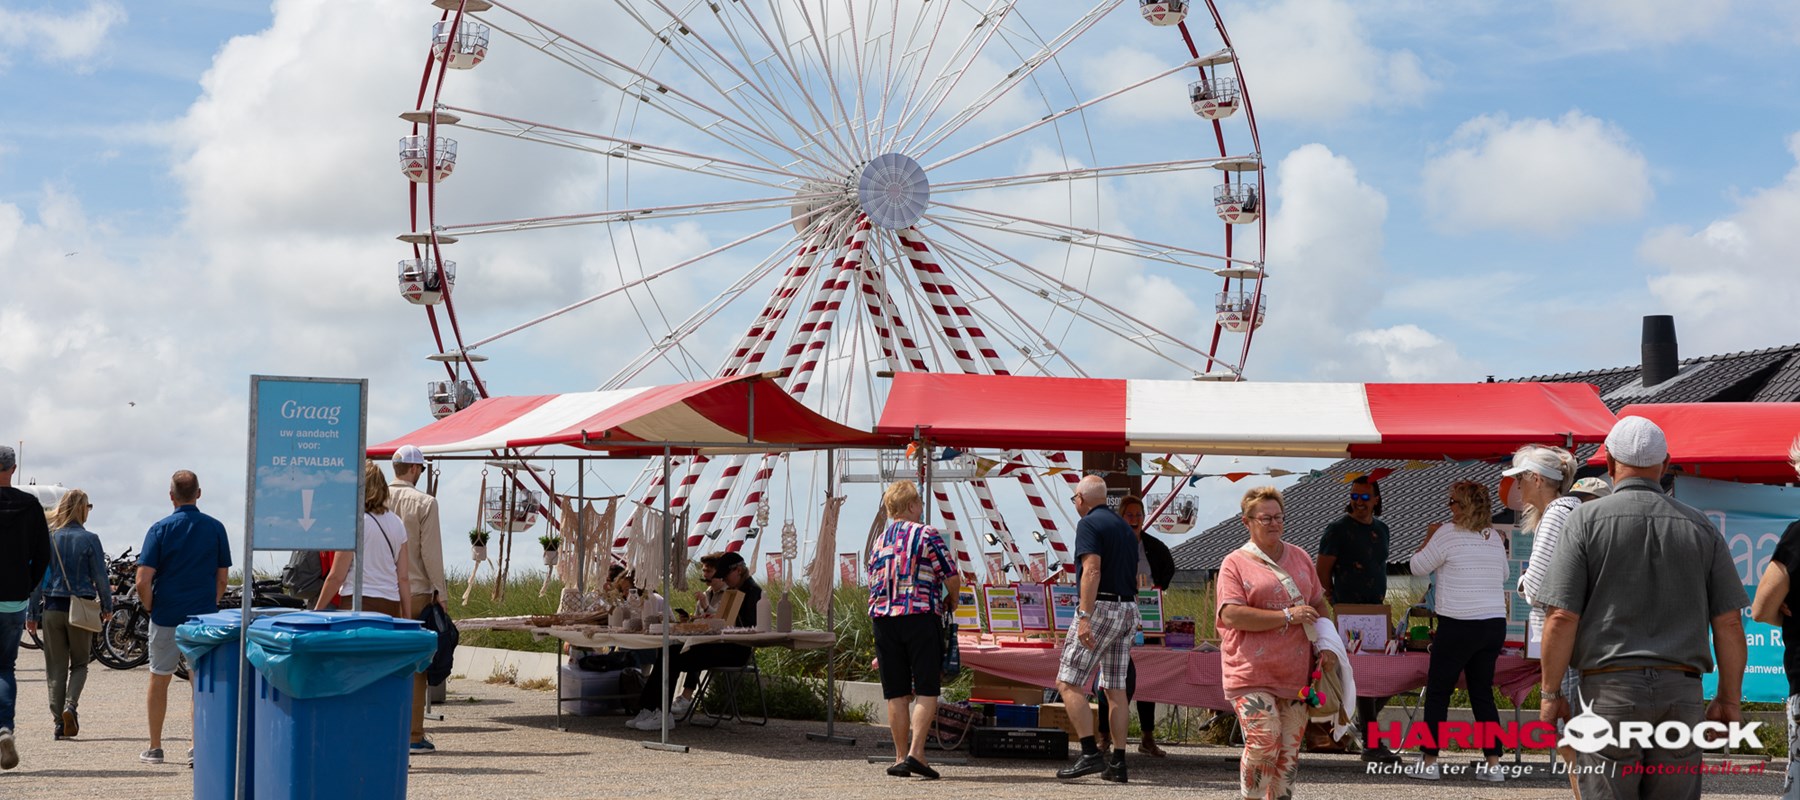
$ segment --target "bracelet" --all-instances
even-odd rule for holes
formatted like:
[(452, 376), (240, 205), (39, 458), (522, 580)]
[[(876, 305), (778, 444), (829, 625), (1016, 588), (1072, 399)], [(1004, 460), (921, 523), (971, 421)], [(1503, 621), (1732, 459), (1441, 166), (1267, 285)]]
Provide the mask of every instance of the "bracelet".
[(1283, 611), (1286, 623), (1291, 625), (1294, 621), (1291, 612), (1291, 608), (1284, 608)]
[(1540, 699), (1541, 701), (1562, 699), (1562, 695), (1559, 690), (1548, 690), (1548, 691), (1540, 689)]

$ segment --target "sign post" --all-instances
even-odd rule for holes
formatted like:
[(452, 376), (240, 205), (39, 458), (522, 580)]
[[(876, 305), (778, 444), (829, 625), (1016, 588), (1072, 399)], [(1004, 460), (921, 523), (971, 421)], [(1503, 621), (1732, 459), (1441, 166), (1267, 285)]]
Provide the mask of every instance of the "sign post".
[(363, 458), (366, 451), (367, 380), (252, 375), (250, 389), (249, 438), (241, 616), (237, 745), (236, 750), (236, 796), (242, 800), (251, 796), (248, 780), (249, 710), (253, 689), (247, 655), (254, 591), (253, 553), (257, 550), (346, 550), (354, 552), (353, 610), (361, 611), (362, 557)]

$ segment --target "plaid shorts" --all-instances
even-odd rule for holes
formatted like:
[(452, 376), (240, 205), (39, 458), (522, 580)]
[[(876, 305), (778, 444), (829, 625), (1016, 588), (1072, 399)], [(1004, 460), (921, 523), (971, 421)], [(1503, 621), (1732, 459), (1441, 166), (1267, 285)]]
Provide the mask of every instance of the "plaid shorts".
[(1131, 648), (1138, 623), (1138, 613), (1135, 601), (1096, 601), (1089, 621), (1096, 645), (1091, 649), (1082, 643), (1077, 634), (1079, 620), (1071, 623), (1063, 646), (1057, 678), (1061, 682), (1087, 689), (1096, 669), (1100, 671), (1099, 687), (1122, 689), (1126, 687)]

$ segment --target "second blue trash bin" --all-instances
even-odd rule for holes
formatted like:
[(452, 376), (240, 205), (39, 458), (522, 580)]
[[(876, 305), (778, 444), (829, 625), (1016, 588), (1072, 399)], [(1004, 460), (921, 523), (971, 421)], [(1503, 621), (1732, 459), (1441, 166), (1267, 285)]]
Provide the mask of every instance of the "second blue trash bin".
[(253, 622), (248, 638), (248, 658), (257, 670), (254, 701), (254, 796), (260, 800), (311, 798), (401, 800), (405, 797), (413, 674), (428, 665), (437, 645), (437, 634), (423, 630), (420, 623), (375, 613), (301, 612)]
[(235, 797), (236, 740), (238, 725), (238, 699), (241, 629), (240, 612), (235, 610), (191, 617), (176, 629), (177, 645), (189, 663), (194, 699), (194, 800), (230, 800)]

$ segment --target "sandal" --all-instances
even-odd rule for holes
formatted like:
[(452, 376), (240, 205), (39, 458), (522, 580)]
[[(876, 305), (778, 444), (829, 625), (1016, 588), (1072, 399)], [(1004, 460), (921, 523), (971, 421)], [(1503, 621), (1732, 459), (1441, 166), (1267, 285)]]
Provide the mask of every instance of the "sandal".
[(1140, 743), (1138, 749), (1140, 753), (1158, 758), (1163, 758), (1167, 756), (1167, 753), (1159, 747), (1157, 743), (1152, 739), (1144, 738)]

